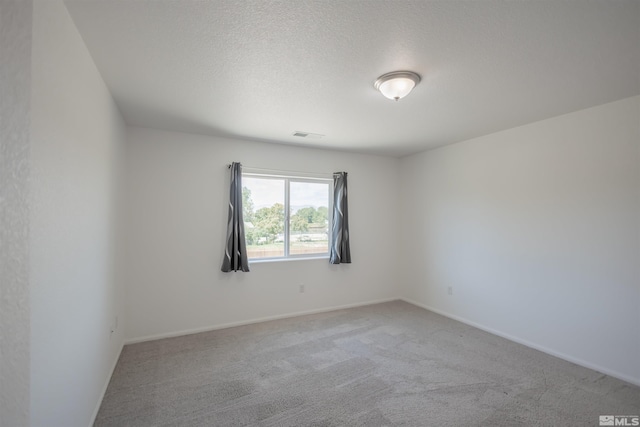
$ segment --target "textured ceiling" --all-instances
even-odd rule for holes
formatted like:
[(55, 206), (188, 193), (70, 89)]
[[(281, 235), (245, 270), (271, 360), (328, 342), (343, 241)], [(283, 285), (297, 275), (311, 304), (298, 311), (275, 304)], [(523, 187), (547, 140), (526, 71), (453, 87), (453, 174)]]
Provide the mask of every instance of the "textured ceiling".
[[(400, 156), (640, 94), (640, 2), (632, 0), (518, 1), (352, 1), (336, 0), (300, 1), (167, 1), (157, 0), (99, 1), (69, 0), (65, 3), (128, 124), (198, 133)], [(387, 100), (372, 87), (375, 80), (383, 73), (406, 69), (419, 73), (424, 79), (409, 96), (398, 102)], [(320, 139), (303, 139), (291, 135), (298, 130), (326, 135)]]

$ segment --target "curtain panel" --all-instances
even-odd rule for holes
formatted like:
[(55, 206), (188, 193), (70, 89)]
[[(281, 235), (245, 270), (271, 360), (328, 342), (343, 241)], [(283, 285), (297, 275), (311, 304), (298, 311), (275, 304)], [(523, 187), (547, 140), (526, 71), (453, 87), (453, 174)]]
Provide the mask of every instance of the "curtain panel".
[(333, 222), (332, 227), (332, 244), (330, 252), (330, 264), (351, 263), (350, 246), (348, 215), (347, 188), (347, 172), (337, 172), (333, 174), (334, 184)]
[(226, 236), (225, 253), (221, 270), (224, 272), (238, 271), (249, 272), (249, 266), (246, 245), (242, 212), (242, 181), (241, 183), (242, 168), (240, 163), (234, 162), (230, 165), (230, 189), (227, 232)]

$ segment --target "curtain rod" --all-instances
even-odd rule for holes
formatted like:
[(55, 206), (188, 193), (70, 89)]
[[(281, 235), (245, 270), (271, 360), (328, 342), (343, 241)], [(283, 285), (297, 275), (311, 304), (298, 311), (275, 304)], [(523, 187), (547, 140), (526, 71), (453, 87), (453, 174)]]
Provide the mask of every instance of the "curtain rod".
[[(247, 166), (242, 165), (242, 167), (253, 171), (266, 172), (278, 173), (280, 174), (285, 173), (289, 174), (310, 175), (316, 175), (333, 176), (333, 173), (329, 173), (301, 171), (282, 170), (278, 169), (274, 169), (258, 168)], [(232, 164), (228, 164), (227, 167), (230, 168)]]

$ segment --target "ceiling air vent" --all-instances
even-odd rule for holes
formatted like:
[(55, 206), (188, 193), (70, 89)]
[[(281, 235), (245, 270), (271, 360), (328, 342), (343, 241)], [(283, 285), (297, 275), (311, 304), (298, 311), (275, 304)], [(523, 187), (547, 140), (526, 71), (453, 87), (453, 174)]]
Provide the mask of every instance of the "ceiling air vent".
[(325, 135), (320, 134), (305, 132), (300, 131), (296, 131), (291, 135), (298, 137), (313, 139), (319, 139), (323, 137)]

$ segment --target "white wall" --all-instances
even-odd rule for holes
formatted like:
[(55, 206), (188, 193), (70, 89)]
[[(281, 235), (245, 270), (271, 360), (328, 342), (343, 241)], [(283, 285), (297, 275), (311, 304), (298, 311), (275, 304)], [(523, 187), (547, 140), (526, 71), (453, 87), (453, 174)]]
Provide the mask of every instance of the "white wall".
[[(114, 251), (117, 232), (117, 191), (125, 124), (64, 6), (61, 1), (39, 0), (33, 3), (32, 110), (31, 266), (31, 426), (88, 426), (91, 422), (123, 342), (123, 288), (117, 282)], [(111, 335), (111, 327), (117, 314), (122, 326)]]
[[(201, 136), (129, 127), (127, 150), (127, 290), (127, 339), (131, 341), (271, 317), (398, 297), (397, 221), (394, 221), (399, 194), (396, 190), (398, 181), (398, 159)], [(327, 259), (252, 264), (250, 273), (224, 273), (220, 271), (226, 230), (228, 195), (228, 163), (239, 160), (247, 167), (325, 173), (344, 170), (349, 173), (350, 220), (353, 264), (329, 265)], [(298, 293), (298, 284), (305, 282), (306, 293)]]
[(32, 1), (0, 1), (0, 246), (0, 426), (20, 427), (29, 424), (29, 305), (28, 197), (30, 121), (31, 38), (32, 20)]
[[(640, 96), (631, 98), (520, 127), (405, 158), (401, 162), (404, 191), (405, 298), (441, 312), (640, 385)], [(453, 286), (453, 295), (447, 295), (447, 286)]]

